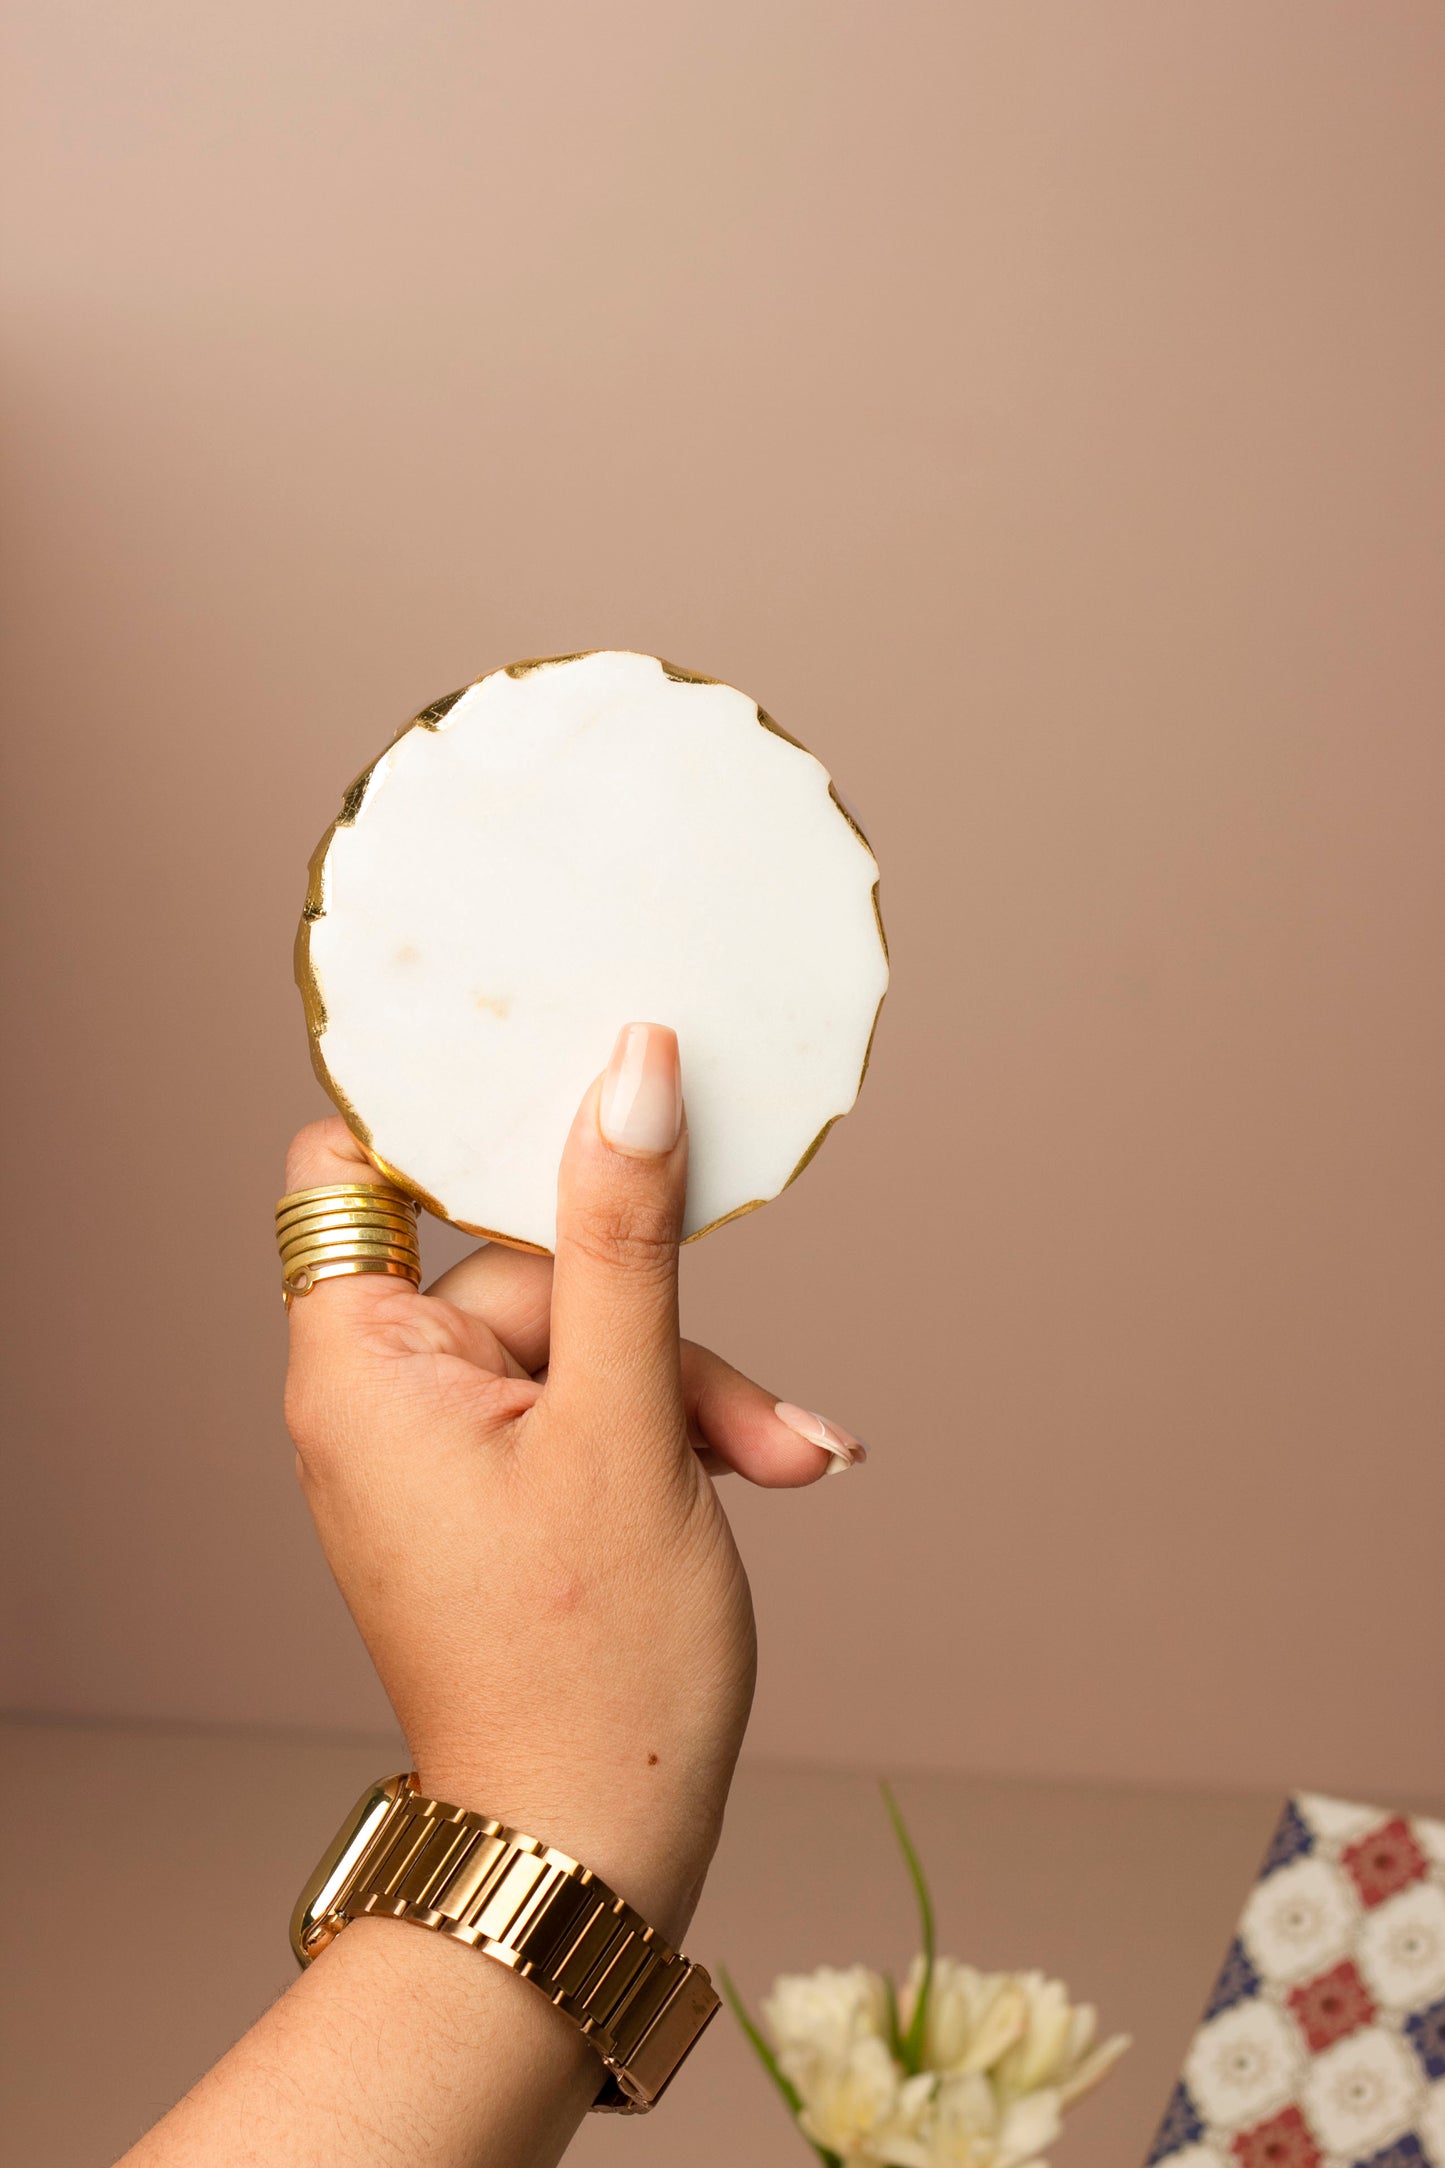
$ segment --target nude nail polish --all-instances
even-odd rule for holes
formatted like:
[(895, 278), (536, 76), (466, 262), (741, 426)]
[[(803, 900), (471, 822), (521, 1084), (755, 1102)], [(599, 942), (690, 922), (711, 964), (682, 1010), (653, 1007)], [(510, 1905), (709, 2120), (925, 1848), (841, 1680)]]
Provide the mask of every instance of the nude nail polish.
[(792, 1403), (778, 1403), (773, 1410), (777, 1418), (800, 1436), (830, 1455), (831, 1464), (827, 1472), (831, 1475), (841, 1474), (867, 1459), (867, 1447), (849, 1431), (814, 1412)]
[(628, 1156), (657, 1157), (667, 1155), (677, 1143), (682, 1121), (682, 1094), (676, 1033), (664, 1025), (639, 1022), (626, 1025), (618, 1036), (602, 1086), (598, 1119), (603, 1137), (612, 1148)]

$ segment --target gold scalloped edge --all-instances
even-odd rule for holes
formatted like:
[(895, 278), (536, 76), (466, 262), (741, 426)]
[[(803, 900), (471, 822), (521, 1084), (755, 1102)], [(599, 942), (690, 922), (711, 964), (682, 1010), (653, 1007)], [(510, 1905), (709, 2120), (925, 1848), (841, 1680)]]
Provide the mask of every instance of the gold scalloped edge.
[(802, 742), (776, 722), (767, 711), (758, 704), (756, 711), (758, 722), (765, 730), (811, 758), (817, 759)]
[(469, 684), (429, 704), (398, 732), (398, 738), (413, 727), (436, 732), (445, 717), (470, 688)]
[(827, 1120), (800, 1157), (782, 1186), (784, 1191), (793, 1184), (807, 1167), (820, 1149), (831, 1130), (843, 1117), (840, 1113), (831, 1117)]
[[(882, 1010), (887, 991), (886, 987), (880, 995), (869, 1034), (859, 1078), (859, 1084), (852, 1104), (856, 1104), (857, 1097), (867, 1076)], [(841, 1115), (833, 1119), (841, 1119)], [(849, 1109), (844, 1111), (851, 1111), (851, 1104)]]
[[(380, 762), (412, 729), (437, 730), (446, 714), (469, 691), (497, 673), (517, 679), (541, 669), (576, 661), (607, 650), (584, 650), (574, 654), (535, 658), (486, 672), (459, 689), (428, 704), (398, 729), (390, 742), (346, 787), (338, 815), (328, 826), (309, 859), (307, 889), (293, 950), (293, 970), (305, 1013), (311, 1063), (317, 1079), (376, 1169), (436, 1218), (474, 1237), (532, 1254), (554, 1255), (547, 1246), (453, 1217), (437, 1198), (373, 1148), (372, 1133), (326, 1064), (320, 1043), (328, 1025), (327, 1010), (310, 960), (311, 925), (326, 914), (326, 859), (338, 828), (355, 824), (373, 775)], [(815, 1157), (833, 1127), (855, 1104), (867, 1075), (887, 987), (876, 1007), (855, 1092), (847, 1107), (824, 1123), (773, 1197), (751, 1199), (682, 1238), (683, 1247), (766, 1205), (792, 1185)], [(719, 686), (727, 681), (683, 669), (658, 657), (650, 657), (672, 682)], [(876, 856), (862, 828), (828, 776), (828, 793), (836, 808), (876, 863)], [(809, 749), (756, 704), (757, 721), (766, 730), (816, 760)], [(874, 880), (870, 896), (885, 965), (892, 965), (880, 904), (880, 880)]]
[[(588, 650), (568, 654), (528, 659), (502, 667), (502, 673), (513, 679), (519, 679), (541, 670), (585, 659), (592, 654), (606, 651)], [(499, 674), (492, 671), (486, 675)]]
[[(697, 1240), (726, 1224), (761, 1208), (778, 1197), (798, 1179), (820, 1149), (831, 1130), (843, 1117), (842, 1113), (830, 1116), (804, 1151), (778, 1190), (769, 1198), (756, 1198), (714, 1219), (682, 1238), (682, 1247)], [(868, 1051), (871, 1052), (873, 1034), (876, 1030), (878, 1014), (876, 1010), (873, 1027), (870, 1035)], [(866, 1073), (868, 1055), (865, 1051), (864, 1067), (859, 1079)]]
[(776, 1200), (800, 1175), (818, 1152), (830, 1131), (842, 1117), (840, 1113), (828, 1119), (807, 1147), (779, 1189), (770, 1198), (755, 1198), (706, 1223), (702, 1227), (683, 1237), (681, 1247), (699, 1240), (704, 1236), (733, 1221), (760, 1209), (766, 1204)]
[(469, 1235), (530, 1253), (551, 1256), (552, 1252), (545, 1247), (480, 1225), (452, 1218), (437, 1199), (423, 1189), (403, 1172), (384, 1159), (368, 1144), (366, 1148), (373, 1163), (390, 1180), (410, 1195), (433, 1216)]
[(555, 1256), (553, 1249), (499, 1231), (490, 1229), (465, 1221), (448, 1219), (447, 1223), (460, 1231), (513, 1250), (548, 1257)]
[(891, 959), (887, 937), (882, 915), (880, 896), (880, 881), (875, 880), (871, 892), (871, 897), (876, 927), (884, 956), (885, 964), (891, 966)]
[(680, 1247), (684, 1247), (699, 1240), (723, 1226), (759, 1210), (773, 1199), (755, 1198), (706, 1223), (700, 1228), (682, 1237)]
[(660, 657), (654, 657), (665, 677), (674, 682), (682, 684), (719, 685), (726, 682), (706, 674), (695, 672), (674, 664)]

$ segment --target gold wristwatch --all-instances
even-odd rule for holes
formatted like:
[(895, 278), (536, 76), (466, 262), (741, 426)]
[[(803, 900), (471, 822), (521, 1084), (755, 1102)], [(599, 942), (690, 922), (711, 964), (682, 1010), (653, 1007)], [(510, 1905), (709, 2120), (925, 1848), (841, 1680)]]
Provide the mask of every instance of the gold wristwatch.
[(531, 1982), (574, 2021), (601, 2058), (607, 2074), (594, 2108), (639, 2113), (655, 2104), (720, 2005), (706, 1970), (671, 1948), (625, 1901), (574, 1859), (493, 1819), (424, 1796), (414, 1775), (398, 1775), (372, 1785), (359, 1799), (300, 1894), (291, 1923), (292, 1948), (304, 1967), (351, 1921), (366, 1914), (407, 1920), (471, 1945)]

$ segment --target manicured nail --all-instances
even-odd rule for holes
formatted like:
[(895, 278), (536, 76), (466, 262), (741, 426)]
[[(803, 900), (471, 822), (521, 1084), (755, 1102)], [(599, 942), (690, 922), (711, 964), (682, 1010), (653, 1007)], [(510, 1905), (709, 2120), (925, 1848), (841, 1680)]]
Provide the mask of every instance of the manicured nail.
[(828, 1453), (831, 1458), (830, 1475), (841, 1474), (867, 1458), (867, 1448), (852, 1433), (813, 1412), (791, 1403), (778, 1403), (774, 1410), (776, 1417), (803, 1438)]
[(667, 1155), (677, 1143), (682, 1119), (682, 1096), (677, 1038), (672, 1029), (658, 1024), (631, 1023), (620, 1031), (603, 1083), (598, 1117), (604, 1138), (613, 1148), (626, 1155), (650, 1157)]

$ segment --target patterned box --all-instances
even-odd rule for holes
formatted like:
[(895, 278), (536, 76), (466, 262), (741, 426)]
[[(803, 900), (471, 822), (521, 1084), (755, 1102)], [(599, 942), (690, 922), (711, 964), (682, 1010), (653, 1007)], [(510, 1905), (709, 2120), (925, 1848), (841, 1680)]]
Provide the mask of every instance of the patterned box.
[(1298, 1795), (1287, 1804), (1148, 2159), (1152, 2168), (1445, 2168), (1445, 1825), (1313, 1795)]

